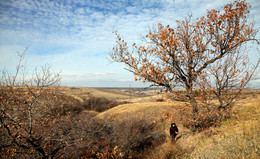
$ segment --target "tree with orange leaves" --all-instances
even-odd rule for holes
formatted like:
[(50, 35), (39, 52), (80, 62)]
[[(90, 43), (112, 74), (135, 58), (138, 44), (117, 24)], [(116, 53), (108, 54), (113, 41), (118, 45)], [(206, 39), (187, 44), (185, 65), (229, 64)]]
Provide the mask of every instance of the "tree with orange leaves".
[[(214, 70), (219, 69), (215, 67), (217, 63), (222, 65), (217, 66), (223, 68), (223, 63), (220, 61), (237, 57), (237, 60), (244, 61), (236, 55), (244, 44), (250, 41), (256, 41), (259, 45), (259, 43), (255, 38), (257, 31), (254, 27), (254, 24), (248, 22), (248, 17), (250, 5), (244, 0), (236, 1), (223, 7), (223, 12), (216, 10), (208, 10), (206, 16), (192, 20), (191, 15), (184, 19), (176, 21), (178, 27), (174, 28), (160, 24), (158, 24), (158, 29), (150, 30), (144, 39), (149, 44), (147, 45), (136, 46), (135, 42), (130, 50), (128, 45), (116, 31), (115, 34), (117, 37), (116, 45), (110, 54), (113, 61), (124, 63), (127, 67), (126, 69), (133, 73), (136, 77), (134, 79), (151, 82), (153, 86), (162, 86), (171, 91), (174, 86), (179, 85), (186, 89), (186, 95), (190, 100), (194, 113), (198, 112), (197, 103), (194, 93), (195, 88), (203, 88), (203, 90), (216, 90), (215, 86), (208, 84), (220, 74), (214, 76)], [(241, 83), (247, 83), (252, 75), (253, 71), (247, 73), (246, 82)], [(236, 76), (239, 72), (238, 70), (234, 71), (232, 77)], [(226, 84), (224, 88), (229, 88), (230, 84)], [(227, 78), (228, 74), (221, 74)], [(231, 66), (230, 62), (227, 67)]]

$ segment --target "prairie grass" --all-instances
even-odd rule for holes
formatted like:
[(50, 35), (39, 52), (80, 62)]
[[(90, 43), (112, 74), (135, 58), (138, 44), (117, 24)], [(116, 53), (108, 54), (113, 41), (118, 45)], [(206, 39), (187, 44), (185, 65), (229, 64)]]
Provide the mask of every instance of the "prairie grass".
[(167, 113), (169, 113), (168, 117), (172, 116), (170, 114), (174, 113), (176, 111), (175, 109), (176, 105), (174, 103), (168, 102), (148, 102), (146, 103), (133, 103), (120, 105), (118, 106), (101, 113), (98, 115), (101, 119), (104, 116), (108, 116), (108, 115), (112, 118), (120, 120), (122, 118), (128, 115), (132, 115), (134, 114), (137, 116), (144, 116), (147, 118), (151, 118), (154, 120), (162, 120), (165, 114), (167, 119)]
[[(120, 105), (104, 112), (98, 114), (97, 117), (102, 118), (106, 118), (108, 117), (116, 121), (121, 121), (129, 117), (141, 118), (148, 119), (148, 121), (157, 123), (157, 131), (163, 131), (168, 134), (166, 142), (153, 149), (146, 149), (142, 154), (142, 158), (160, 159), (183, 158), (254, 158), (259, 158), (260, 144), (259, 136), (260, 136), (259, 118), (260, 114), (260, 96), (248, 97), (240, 101), (234, 108), (233, 114), (230, 119), (227, 119), (221, 122), (219, 126), (207, 129), (199, 133), (193, 133), (188, 129), (184, 127), (178, 119), (181, 115), (176, 108), (185, 104), (181, 102), (155, 102), (147, 100), (145, 103), (138, 100), (134, 103)], [(168, 130), (170, 122), (174, 122), (172, 120), (180, 124), (178, 126), (180, 130), (179, 134), (180, 138), (176, 143), (171, 143)]]
[(244, 158), (256, 159), (260, 157), (260, 128), (259, 124), (260, 118), (259, 120), (260, 112), (260, 99), (259, 97), (256, 99), (250, 99), (252, 102), (249, 102), (249, 99), (246, 98), (247, 103), (243, 102), (243, 104), (238, 106), (235, 114), (233, 118), (227, 120), (222, 122), (220, 127), (211, 129), (203, 132), (204, 134), (201, 139), (198, 145), (191, 154), (190, 157), (193, 158)]
[(187, 151), (188, 150), (184, 150), (181, 146), (176, 143), (171, 143), (170, 139), (168, 139), (167, 142), (152, 150), (147, 150), (146, 154), (148, 154), (143, 158), (146, 159), (168, 159), (184, 157), (185, 155), (185, 151)]
[[(100, 113), (96, 113), (96, 117), (102, 119), (108, 119), (117, 122), (122, 122), (126, 121), (131, 122), (127, 119), (135, 120), (144, 119), (152, 123), (152, 122), (156, 123), (155, 130), (153, 131), (159, 131), (164, 132), (167, 136), (165, 142), (152, 149), (146, 149), (138, 156), (143, 158), (160, 159), (183, 158), (254, 158), (259, 158), (260, 144), (259, 136), (260, 136), (259, 118), (260, 114), (260, 95), (244, 98), (234, 106), (232, 117), (221, 122), (219, 126), (210, 128), (198, 133), (192, 133), (190, 129), (183, 127), (181, 119), (182, 114), (179, 113), (177, 108), (185, 105), (185, 102), (172, 102), (171, 100), (160, 102), (156, 102), (156, 98), (162, 98), (162, 96), (152, 96), (139, 98), (135, 97), (131, 98), (131, 103), (120, 105)], [(93, 89), (86, 89), (82, 88), (82, 92), (92, 91), (92, 93), (98, 96), (104, 96), (110, 99), (125, 100), (129, 97), (123, 95), (121, 96), (112, 92), (103, 92)], [(177, 122), (180, 131), (179, 134), (179, 140), (175, 143), (171, 143), (168, 130), (171, 122)]]
[(60, 87), (62, 90), (62, 92), (68, 95), (72, 96), (77, 99), (81, 101), (85, 100), (83, 99), (87, 99), (91, 96), (98, 97), (102, 97), (106, 98), (110, 100), (122, 100), (129, 99), (129, 97), (128, 95), (124, 95), (116, 92), (117, 91), (112, 92), (114, 91), (109, 92), (103, 91), (96, 88), (78, 87)]
[[(130, 99), (131, 103), (119, 105), (100, 113), (95, 112), (91, 112), (96, 118), (109, 120), (118, 123), (124, 123), (122, 127), (127, 127), (136, 121), (143, 120), (147, 121), (146, 125), (155, 123), (152, 131), (166, 133), (166, 138), (165, 142), (153, 148), (146, 148), (136, 157), (148, 159), (194, 158), (253, 158), (259, 158), (260, 144), (259, 136), (260, 136), (259, 118), (260, 114), (260, 95), (248, 96), (237, 103), (234, 107), (232, 117), (225, 120), (220, 123), (220, 126), (210, 128), (198, 133), (194, 133), (189, 129), (184, 127), (181, 119), (183, 115), (178, 112), (178, 108), (184, 107), (185, 103), (178, 101), (165, 100), (161, 102), (156, 102), (156, 99), (163, 99), (163, 96), (159, 95), (139, 98), (140, 97), (130, 97), (126, 95), (120, 95), (112, 91), (108, 92), (102, 92), (101, 90), (89, 88), (81, 88), (77, 89), (73, 89), (70, 93), (73, 97), (81, 98), (86, 101), (87, 95), (93, 95), (97, 97), (105, 97), (110, 100), (113, 99), (119, 101), (126, 101)], [(168, 130), (172, 121), (178, 123), (179, 131), (179, 139), (174, 143), (171, 142)], [(91, 113), (85, 110), (81, 113)]]

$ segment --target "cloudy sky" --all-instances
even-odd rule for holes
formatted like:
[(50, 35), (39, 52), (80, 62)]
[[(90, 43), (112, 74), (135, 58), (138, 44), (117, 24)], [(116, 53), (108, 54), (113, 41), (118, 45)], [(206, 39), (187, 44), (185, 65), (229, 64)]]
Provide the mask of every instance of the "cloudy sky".
[[(100, 87), (128, 87), (143, 86), (142, 84), (133, 80), (133, 76), (125, 70), (123, 65), (109, 62), (109, 54), (115, 43), (115, 35), (111, 32), (116, 29), (128, 43), (140, 41), (140, 34), (145, 33), (148, 28), (160, 23), (174, 27), (176, 19), (181, 19), (192, 13), (195, 18), (206, 14), (206, 9), (221, 9), (221, 7), (232, 0), (133, 0), (0, 0), (0, 68), (5, 68), (12, 72), (17, 64), (17, 52), (22, 52), (26, 47), (30, 47), (26, 56), (28, 68), (31, 68), (48, 64), (52, 65), (52, 70), (62, 72), (62, 85), (73, 86)], [(255, 21), (258, 28), (260, 27), (259, 23), (260, 17), (260, 0), (247, 0), (252, 5), (251, 14)], [(253, 51), (252, 54), (257, 54)]]

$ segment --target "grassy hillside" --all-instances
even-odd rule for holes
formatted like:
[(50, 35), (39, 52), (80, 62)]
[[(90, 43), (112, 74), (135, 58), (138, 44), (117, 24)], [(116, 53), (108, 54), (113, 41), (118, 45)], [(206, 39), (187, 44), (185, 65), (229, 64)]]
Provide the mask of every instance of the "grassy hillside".
[(260, 96), (254, 98), (250, 97), (245, 99), (238, 103), (234, 109), (235, 111), (234, 115), (232, 118), (222, 122), (220, 128), (213, 128), (202, 133), (202, 135), (198, 141), (197, 145), (191, 154), (191, 158), (259, 158), (260, 156), (260, 125), (259, 127), (260, 119)]
[[(153, 99), (160, 99), (163, 97), (156, 96), (143, 98), (137, 98), (128, 104), (123, 104), (98, 114), (96, 117), (101, 118), (108, 118), (117, 121), (123, 121), (129, 118), (136, 119), (148, 119), (148, 121), (156, 123), (156, 131), (161, 131), (167, 134), (166, 142), (154, 149), (146, 149), (143, 154), (142, 158), (178, 158), (259, 158), (260, 142), (259, 136), (260, 136), (259, 118), (260, 114), (260, 96), (249, 95), (244, 99), (238, 102), (234, 109), (234, 113), (231, 119), (227, 119), (221, 123), (220, 127), (214, 127), (199, 133), (194, 134), (188, 129), (183, 127), (181, 121), (176, 120), (175, 113), (176, 115), (176, 108), (183, 105), (183, 103), (174, 101), (161, 102), (157, 102)], [(179, 140), (175, 143), (171, 143), (168, 131), (171, 122), (177, 122), (180, 131)]]
[(123, 91), (126, 89), (106, 88), (97, 88), (79, 87), (60, 87), (63, 93), (64, 93), (67, 95), (72, 96), (77, 99), (81, 101), (82, 101), (89, 98), (91, 96), (98, 97), (102, 97), (106, 98), (110, 100), (125, 101), (131, 101), (145, 96), (145, 97), (153, 95), (154, 94), (148, 93), (146, 91), (145, 95), (143, 92), (141, 95), (140, 91), (133, 90)]
[[(260, 131), (259, 123), (260, 107), (260, 94), (256, 92), (245, 92), (240, 98), (241, 100), (234, 106), (232, 114), (230, 118), (223, 120), (214, 127), (206, 128), (195, 131), (186, 124), (194, 119), (189, 113), (191, 109), (185, 102), (176, 101), (176, 96), (167, 94), (155, 94), (152, 90), (132, 89), (117, 89), (69, 87), (51, 87), (42, 93), (35, 101), (33, 109), (31, 109), (30, 99), (27, 92), (24, 87), (18, 88), (14, 88), (2, 87), (1, 97), (2, 101), (8, 106), (7, 112), (8, 116), (2, 115), (0, 130), (0, 155), (3, 159), (12, 156), (16, 158), (36, 158), (58, 152), (54, 158), (121, 158), (160, 159), (185, 158), (259, 158), (260, 140), (259, 141)], [(176, 142), (172, 142), (169, 133), (169, 129), (172, 122), (176, 122), (179, 130)], [(31, 136), (28, 136), (27, 130), (31, 122)], [(24, 117), (31, 114), (32, 122)], [(32, 148), (28, 149), (27, 147), (31, 142)], [(17, 144), (11, 144), (14, 140)], [(57, 152), (56, 146), (60, 147)], [(31, 90), (37, 89), (33, 86)], [(41, 149), (40, 153), (38, 150), (39, 146)]]

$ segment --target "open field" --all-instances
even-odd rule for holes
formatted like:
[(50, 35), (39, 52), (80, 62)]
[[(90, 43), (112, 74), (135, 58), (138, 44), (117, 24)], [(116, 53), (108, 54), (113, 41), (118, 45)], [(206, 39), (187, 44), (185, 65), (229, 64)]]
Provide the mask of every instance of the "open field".
[(131, 89), (127, 88), (96, 88), (78, 87), (61, 87), (63, 92), (68, 95), (74, 96), (75, 98), (80, 99), (80, 100), (89, 98), (90, 95), (97, 97), (104, 97), (108, 99), (119, 100), (127, 100), (154, 95), (153, 94), (151, 90), (147, 90), (145, 91), (142, 89), (135, 88)]

